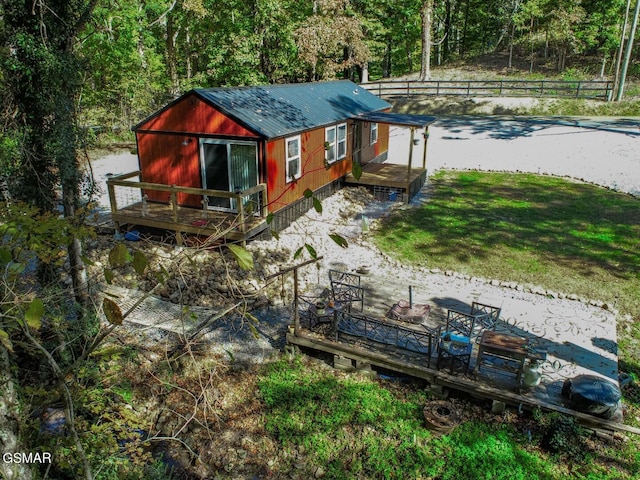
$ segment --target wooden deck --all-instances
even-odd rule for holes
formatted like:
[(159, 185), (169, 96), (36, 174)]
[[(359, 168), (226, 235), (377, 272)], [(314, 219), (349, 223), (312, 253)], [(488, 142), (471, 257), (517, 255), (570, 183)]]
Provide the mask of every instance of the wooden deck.
[(119, 226), (126, 224), (156, 228), (183, 233), (187, 233), (205, 236), (215, 236), (225, 240), (245, 240), (255, 236), (265, 230), (268, 226), (265, 218), (252, 216), (240, 219), (238, 214), (227, 214), (210, 210), (208, 211), (189, 207), (177, 206), (176, 211), (177, 220), (173, 220), (174, 210), (172, 205), (149, 202), (144, 209), (143, 203), (139, 202), (120, 209), (116, 213), (112, 213), (112, 219)]
[[(427, 342), (392, 331), (395, 323), (385, 317), (392, 303), (404, 297), (398, 290), (398, 283), (385, 281), (374, 274), (361, 275), (366, 301), (363, 314), (337, 314), (333, 321), (319, 324), (311, 321), (302, 304), (295, 329), (286, 336), (289, 347), (311, 354), (315, 352), (334, 355), (334, 365), (354, 370), (390, 371), (426, 380), (437, 396), (451, 389), (525, 409), (539, 408), (573, 415), (583, 424), (607, 431), (620, 431), (640, 434), (640, 430), (623, 424), (623, 410), (619, 408), (611, 421), (572, 410), (561, 392), (564, 380), (584, 374), (599, 376), (616, 383), (619, 376), (615, 314), (595, 307), (579, 307), (575, 302), (558, 299), (539, 304), (525, 296), (521, 298), (489, 287), (473, 286), (473, 293), (469, 292), (467, 282), (454, 280), (425, 288), (413, 288), (414, 305), (430, 305), (430, 314), (423, 324), (432, 330), (436, 327), (444, 328), (448, 310), (469, 311), (469, 294), (473, 300), (501, 306), (502, 312), (494, 330), (498, 333), (527, 338), (532, 358), (545, 358), (541, 367), (541, 380), (537, 386), (528, 387), (518, 382), (518, 377), (503, 364), (499, 357), (489, 358), (477, 368), (480, 346), (475, 338), (469, 370), (450, 373), (449, 363), (437, 368), (437, 352), (426, 353)], [(312, 297), (327, 288), (322, 283), (306, 294)], [(407, 325), (406, 329), (418, 329), (423, 336), (429, 331), (421, 325)], [(345, 324), (341, 318), (346, 315), (351, 315), (355, 318)], [(372, 319), (367, 323), (356, 319), (363, 315)]]
[[(131, 179), (139, 176), (141, 172), (134, 172), (112, 178), (107, 181), (111, 208), (111, 218), (117, 229), (124, 225), (151, 227), (175, 232), (179, 235), (186, 233), (194, 234), (222, 240), (244, 241), (259, 234), (268, 228), (267, 219), (267, 210), (266, 185), (261, 184), (239, 193), (147, 183)], [(205, 208), (197, 208), (179, 205), (177, 201), (178, 194), (184, 194), (201, 196), (205, 204), (210, 197), (228, 199), (236, 205), (246, 205), (238, 211), (229, 212)], [(169, 203), (147, 201), (145, 192), (167, 192), (170, 199)], [(246, 210), (250, 204), (252, 209)]]
[[(387, 163), (371, 163), (363, 165), (361, 178), (357, 179), (352, 174), (348, 174), (345, 178), (346, 185), (364, 186), (370, 188), (379, 199), (402, 199), (406, 201), (410, 200), (420, 189), (426, 180), (426, 169), (422, 168), (412, 168), (409, 174), (407, 166)], [(408, 191), (409, 197), (405, 197)]]
[(425, 380), (430, 384), (439, 388), (450, 389), (466, 392), (474, 396), (495, 400), (521, 408), (532, 409), (536, 408), (563, 413), (573, 416), (582, 424), (591, 428), (613, 432), (622, 432), (640, 434), (640, 429), (622, 423), (621, 418), (609, 420), (573, 410), (564, 406), (558, 402), (552, 402), (539, 398), (535, 391), (517, 392), (494, 385), (485, 378), (450, 374), (447, 369), (437, 369), (432, 365), (427, 367), (427, 360), (424, 355), (412, 354), (408, 352), (404, 354), (377, 346), (376, 348), (367, 348), (363, 345), (355, 345), (330, 339), (322, 335), (315, 334), (307, 330), (301, 330), (299, 334), (287, 333), (286, 338), (287, 344), (296, 348), (329, 353), (348, 362), (356, 370), (373, 366)]

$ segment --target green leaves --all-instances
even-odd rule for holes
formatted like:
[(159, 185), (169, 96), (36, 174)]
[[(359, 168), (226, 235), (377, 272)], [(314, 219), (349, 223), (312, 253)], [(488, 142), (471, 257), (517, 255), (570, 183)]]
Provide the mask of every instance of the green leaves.
[(124, 318), (123, 314), (119, 306), (112, 300), (108, 298), (104, 298), (103, 303), (103, 312), (108, 322), (112, 325), (122, 325)]
[(254, 267), (253, 257), (251, 253), (244, 248), (237, 245), (231, 244), (227, 246), (233, 255), (240, 268), (245, 271), (252, 270)]
[(2, 344), (9, 352), (13, 353), (13, 345), (7, 332), (3, 330), (0, 330), (0, 344)]
[(358, 180), (361, 178), (363, 172), (362, 167), (360, 163), (356, 161), (354, 161), (352, 165), (352, 174), (355, 179)]
[(133, 257), (133, 268), (139, 275), (143, 274), (148, 264), (147, 257), (143, 253), (139, 251), (135, 251)]
[(334, 234), (329, 234), (329, 236), (335, 243), (344, 248), (348, 248), (348, 243), (345, 238), (341, 236), (338, 234), (332, 233)]
[(307, 253), (308, 252), (311, 257), (311, 258), (315, 259), (318, 257), (317, 252), (313, 246), (309, 244), (305, 243), (302, 247), (298, 248), (294, 254), (294, 259), (298, 259), (306, 249)]
[(39, 330), (42, 324), (42, 318), (44, 315), (44, 305), (41, 299), (36, 298), (31, 301), (25, 314), (24, 319), (26, 323), (29, 327), (34, 329)]
[(313, 206), (317, 213), (322, 214), (322, 205), (320, 200), (315, 197), (313, 197)]
[(129, 252), (127, 248), (124, 244), (120, 243), (113, 247), (109, 254), (109, 262), (112, 267), (120, 267), (125, 265), (131, 258)]

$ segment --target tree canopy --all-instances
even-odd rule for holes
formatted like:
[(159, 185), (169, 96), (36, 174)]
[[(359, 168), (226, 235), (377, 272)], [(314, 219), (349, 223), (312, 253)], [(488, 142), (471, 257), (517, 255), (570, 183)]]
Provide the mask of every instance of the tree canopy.
[[(142, 117), (178, 94), (194, 86), (202, 87), (304, 81), (345, 77), (360, 81), (368, 75), (373, 79), (420, 71), (425, 36), (429, 39), (431, 64), (435, 65), (494, 52), (513, 51), (530, 60), (532, 68), (541, 64), (550, 65), (562, 72), (575, 57), (590, 56), (612, 69), (620, 42), (626, 0), (370, 0), (250, 0), (120, 0), (111, 3), (97, 0), (84, 29), (74, 39), (73, 51), (84, 63), (80, 102), (85, 114), (84, 122), (128, 128)], [(34, 51), (32, 77), (63, 78), (43, 70), (55, 67)], [(5, 2), (2, 30), (11, 28), (11, 2)], [(22, 76), (4, 75), (5, 83), (29, 81)], [(431, 12), (429, 23), (422, 22), (426, 6)]]

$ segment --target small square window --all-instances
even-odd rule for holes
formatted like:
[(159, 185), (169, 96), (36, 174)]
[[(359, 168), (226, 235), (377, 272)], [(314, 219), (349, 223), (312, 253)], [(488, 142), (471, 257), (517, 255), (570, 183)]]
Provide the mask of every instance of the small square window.
[(373, 123), (371, 124), (370, 135), (370, 144), (374, 144), (377, 143), (378, 137), (378, 123)]

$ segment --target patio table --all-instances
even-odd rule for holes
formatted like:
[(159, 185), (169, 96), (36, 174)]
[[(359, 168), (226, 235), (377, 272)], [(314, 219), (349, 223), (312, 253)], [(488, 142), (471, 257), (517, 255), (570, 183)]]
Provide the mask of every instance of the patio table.
[(529, 356), (531, 352), (528, 339), (524, 337), (500, 333), (493, 331), (487, 330), (482, 333), (478, 346), (478, 350), (476, 366), (474, 371), (477, 375), (482, 366), (511, 373), (515, 373), (516, 377), (516, 385), (519, 390), (525, 361)]

